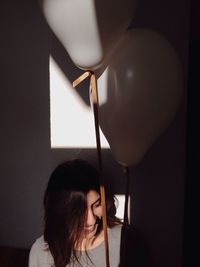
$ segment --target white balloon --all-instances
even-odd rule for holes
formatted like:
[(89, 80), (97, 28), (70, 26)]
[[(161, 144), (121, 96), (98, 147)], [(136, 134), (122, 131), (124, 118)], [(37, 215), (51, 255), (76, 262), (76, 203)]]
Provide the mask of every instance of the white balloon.
[(119, 0), (43, 0), (39, 0), (42, 4), (42, 9), (45, 17), (49, 25), (55, 34), (66, 49), (75, 65), (82, 69), (88, 69), (93, 70), (99, 67), (103, 61), (106, 54), (108, 54), (113, 45), (127, 28), (133, 18), (135, 7), (135, 0), (124, 0), (123, 2)]
[(183, 83), (183, 77), (182, 68), (176, 52), (170, 43), (161, 35), (152, 30), (142, 29), (133, 29), (126, 33), (119, 43), (110, 60), (109, 65), (98, 80), (98, 87), (100, 106), (100, 125), (109, 143), (116, 160), (122, 164), (129, 165), (134, 165), (139, 163), (147, 151), (154, 142), (165, 130), (169, 125), (174, 117), (180, 102)]

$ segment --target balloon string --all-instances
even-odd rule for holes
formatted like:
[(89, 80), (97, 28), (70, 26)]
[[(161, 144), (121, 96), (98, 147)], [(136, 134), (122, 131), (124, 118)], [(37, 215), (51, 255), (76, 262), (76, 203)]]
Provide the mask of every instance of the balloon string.
[(130, 183), (130, 176), (129, 167), (127, 166), (122, 166), (124, 172), (126, 176), (126, 182), (125, 197), (124, 212), (124, 225), (127, 226), (129, 225), (128, 207), (129, 201), (129, 197), (130, 191), (129, 193)]
[(72, 85), (74, 88), (82, 82), (87, 78), (91, 76), (93, 74), (89, 71), (87, 71), (84, 73), (74, 81), (73, 81)]
[(102, 209), (102, 213), (103, 229), (104, 233), (105, 249), (106, 267), (110, 267), (109, 258), (109, 248), (108, 239), (107, 222), (106, 207), (105, 188), (105, 184), (102, 169), (102, 159), (101, 146), (99, 130), (99, 122), (98, 105), (99, 107), (98, 98), (97, 83), (95, 74), (93, 72), (87, 71), (77, 79), (73, 82), (73, 87), (75, 87), (88, 77), (90, 77), (90, 87), (92, 98), (93, 111), (94, 117), (95, 126), (96, 140), (97, 148), (98, 160), (99, 172), (100, 192)]

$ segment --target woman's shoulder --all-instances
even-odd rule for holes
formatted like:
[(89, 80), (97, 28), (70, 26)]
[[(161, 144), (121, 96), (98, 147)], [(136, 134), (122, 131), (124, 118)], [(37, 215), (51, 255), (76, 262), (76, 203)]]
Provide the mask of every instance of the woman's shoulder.
[(138, 233), (135, 228), (136, 227), (134, 227), (130, 225), (125, 225), (121, 223), (117, 224), (114, 226), (110, 228), (109, 229), (110, 233), (113, 234), (122, 234), (122, 233), (132, 237), (135, 236), (135, 238), (138, 234)]
[(116, 233), (122, 232), (121, 231), (123, 225), (120, 223), (121, 224), (117, 224), (113, 226), (110, 228), (109, 228), (111, 232)]
[(109, 235), (109, 239), (114, 240), (120, 239), (121, 237), (122, 225), (120, 224), (118, 224), (116, 225), (111, 228), (109, 228), (109, 233), (108, 231)]
[(44, 237), (42, 234), (41, 236), (37, 238), (34, 242), (31, 247), (31, 250), (45, 251), (49, 250), (48, 244), (44, 241)]
[(122, 241), (122, 239), (126, 239), (126, 241), (131, 240), (132, 242), (137, 240), (138, 238), (138, 234), (136, 230), (133, 226), (129, 225), (118, 224), (110, 228), (109, 229), (109, 235), (110, 239), (119, 239), (119, 237)]
[(50, 266), (50, 265), (53, 261), (51, 254), (49, 250), (48, 244), (44, 241), (44, 239), (43, 235), (42, 235), (35, 240), (31, 247), (29, 255), (29, 267), (42, 266)]

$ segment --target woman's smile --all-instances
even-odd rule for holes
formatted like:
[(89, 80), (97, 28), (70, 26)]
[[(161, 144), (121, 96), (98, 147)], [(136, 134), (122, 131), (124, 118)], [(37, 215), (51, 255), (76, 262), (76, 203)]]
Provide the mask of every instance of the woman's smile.
[(95, 234), (97, 230), (97, 226), (98, 226), (96, 223), (95, 225), (87, 227), (84, 227), (84, 234), (86, 238), (92, 238)]

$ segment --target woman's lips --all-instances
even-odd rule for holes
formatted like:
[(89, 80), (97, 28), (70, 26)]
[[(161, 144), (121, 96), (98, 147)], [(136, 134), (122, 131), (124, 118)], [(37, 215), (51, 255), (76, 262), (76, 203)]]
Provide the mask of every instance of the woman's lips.
[(84, 230), (86, 234), (89, 234), (96, 230), (96, 225), (89, 227), (85, 227)]
[(95, 228), (95, 226), (91, 226), (93, 227), (85, 227), (84, 230), (90, 232), (94, 230)]

